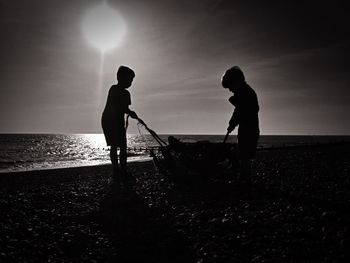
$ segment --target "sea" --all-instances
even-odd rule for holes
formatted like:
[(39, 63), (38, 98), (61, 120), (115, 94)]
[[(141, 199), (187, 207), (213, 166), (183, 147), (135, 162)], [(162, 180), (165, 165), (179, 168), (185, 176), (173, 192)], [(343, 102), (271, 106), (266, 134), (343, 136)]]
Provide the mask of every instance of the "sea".
[[(103, 134), (0, 134), (0, 173), (47, 169), (74, 167), (106, 164), (110, 163), (109, 154), (109, 147), (107, 147)], [(265, 148), (287, 146), (336, 142), (350, 141), (350, 136), (287, 136), (261, 135), (259, 141), (258, 148)], [(149, 152), (146, 149), (153, 147), (157, 147), (158, 143), (149, 135), (128, 135), (128, 162), (132, 162), (150, 160)], [(171, 135), (184, 142), (196, 142), (200, 141), (219, 142), (223, 141), (225, 135)], [(229, 136), (228, 142), (234, 143), (238, 140), (235, 135)], [(160, 138), (167, 142), (168, 135), (160, 135)]]

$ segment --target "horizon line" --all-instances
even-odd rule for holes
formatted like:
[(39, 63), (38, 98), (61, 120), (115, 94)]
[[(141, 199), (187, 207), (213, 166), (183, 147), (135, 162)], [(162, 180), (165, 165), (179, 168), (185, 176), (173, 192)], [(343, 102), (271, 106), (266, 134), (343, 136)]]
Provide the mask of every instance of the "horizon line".
[[(67, 133), (61, 132), (57, 133), (43, 132), (14, 132), (10, 133), (6, 132), (0, 132), (0, 135), (84, 135), (95, 134), (99, 134), (103, 135), (103, 133), (93, 133), (95, 132), (87, 133)], [(350, 134), (260, 134), (260, 136), (350, 136)], [(203, 136), (207, 135), (224, 136), (226, 135), (223, 133), (172, 133), (160, 133), (157, 135), (182, 135), (199, 136), (203, 135)], [(127, 135), (136, 135), (141, 136), (140, 134), (132, 133), (127, 133)], [(228, 136), (237, 136), (237, 134), (231, 134)], [(142, 134), (145, 135), (151, 135), (149, 134)]]

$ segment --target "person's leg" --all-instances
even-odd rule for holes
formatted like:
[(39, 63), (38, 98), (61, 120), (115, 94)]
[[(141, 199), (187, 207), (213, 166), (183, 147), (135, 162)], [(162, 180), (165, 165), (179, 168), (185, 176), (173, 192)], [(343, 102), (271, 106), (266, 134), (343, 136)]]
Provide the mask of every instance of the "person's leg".
[(112, 145), (110, 149), (110, 158), (112, 163), (113, 169), (113, 177), (115, 181), (119, 175), (120, 171), (119, 173), (118, 155), (118, 151), (117, 153), (118, 148), (119, 147), (115, 146)]
[(120, 153), (119, 153), (120, 169), (122, 174), (125, 178), (127, 167), (127, 143), (126, 132), (124, 128), (123, 130), (121, 130), (119, 134), (120, 144)]
[(124, 145), (120, 147), (120, 156), (119, 154), (120, 162), (120, 169), (124, 176), (126, 174), (127, 162), (127, 149), (126, 145)]
[(251, 160), (247, 158), (245, 158), (240, 160), (240, 180), (245, 183), (249, 185), (251, 182)]
[(251, 158), (250, 158), (252, 151), (252, 144), (250, 140), (249, 142), (249, 138), (244, 138), (246, 137), (241, 136), (238, 141), (239, 162), (239, 174), (238, 181), (246, 185), (250, 185), (251, 181)]
[(256, 155), (256, 152), (259, 135), (258, 134), (251, 137), (245, 144), (245, 152), (244, 156), (242, 160), (242, 166), (241, 170), (246, 182), (250, 185), (252, 182), (252, 178), (253, 174), (252, 169), (252, 162)]
[(124, 145), (120, 147), (120, 155), (119, 153), (120, 161), (120, 167), (122, 179), (126, 183), (128, 183), (135, 182), (134, 178), (128, 173), (127, 172), (127, 150), (126, 137), (125, 139), (125, 144), (122, 144)]

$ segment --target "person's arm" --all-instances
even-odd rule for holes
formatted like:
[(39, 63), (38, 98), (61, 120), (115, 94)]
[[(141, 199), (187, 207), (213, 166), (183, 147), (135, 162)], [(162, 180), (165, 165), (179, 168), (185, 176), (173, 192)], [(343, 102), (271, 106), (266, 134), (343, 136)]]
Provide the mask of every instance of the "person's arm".
[(138, 117), (136, 113), (129, 108), (129, 107), (131, 104), (131, 97), (129, 92), (127, 90), (125, 93), (125, 104), (124, 113), (129, 115), (130, 117), (134, 119), (138, 119)]
[(229, 122), (229, 128), (228, 126), (227, 130), (229, 133), (233, 131), (239, 123), (239, 111), (237, 107), (236, 107)]
[(138, 119), (138, 115), (133, 111), (129, 109), (129, 108), (128, 106), (125, 112), (127, 114), (132, 118), (134, 119)]
[(235, 109), (229, 122), (229, 127), (227, 129), (228, 132), (230, 133), (235, 129), (239, 122), (239, 109), (237, 96), (232, 96), (229, 98), (229, 102), (235, 107)]

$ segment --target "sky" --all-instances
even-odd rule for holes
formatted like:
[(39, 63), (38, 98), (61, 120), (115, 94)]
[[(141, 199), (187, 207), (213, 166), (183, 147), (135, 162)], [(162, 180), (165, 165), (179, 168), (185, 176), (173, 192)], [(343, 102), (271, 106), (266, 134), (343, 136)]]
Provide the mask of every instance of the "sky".
[[(241, 67), (248, 83), (257, 93), (260, 106), (259, 118), (261, 134), (286, 135), (350, 135), (350, 124), (348, 120), (350, 111), (350, 74), (350, 34), (348, 10), (341, 1), (324, 2), (320, 1), (273, 1), (155, 0), (102, 1), (92, 0), (0, 0), (0, 81), (0, 133), (102, 133), (100, 119), (110, 86), (116, 83), (116, 70), (121, 65), (127, 65), (135, 70), (136, 76), (130, 91), (132, 99), (131, 107), (155, 132), (170, 134), (225, 134), (233, 108), (228, 99), (232, 94), (221, 87), (220, 80), (225, 70), (236, 65)], [(108, 9), (107, 15), (90, 13), (103, 5)], [(128, 133), (138, 133), (137, 124), (132, 120)]]

